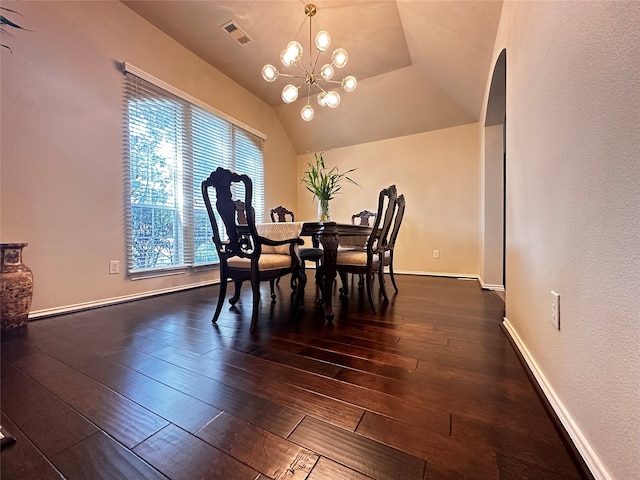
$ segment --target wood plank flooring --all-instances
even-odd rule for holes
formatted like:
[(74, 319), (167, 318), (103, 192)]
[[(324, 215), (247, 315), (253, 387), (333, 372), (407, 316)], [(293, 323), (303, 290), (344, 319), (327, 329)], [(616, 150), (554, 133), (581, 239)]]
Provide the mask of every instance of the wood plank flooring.
[(352, 284), (348, 300), (334, 295), (335, 320), (328, 324), (316, 304), (313, 288), (306, 289), (304, 313), (292, 313), (288, 278), (280, 282), (277, 303), (270, 303), (267, 284), (263, 284), (260, 316), (255, 334), (250, 334), (251, 300), (249, 284), (245, 284), (240, 302), (234, 308), (226, 304), (217, 326), (211, 323), (219, 287), (213, 286), (29, 322), (25, 329), (1, 332), (1, 423), (18, 441), (1, 452), (0, 472), (3, 479), (104, 479), (391, 480), (459, 479), (480, 480), (574, 480), (587, 478), (565, 447), (501, 326), (505, 306), (495, 293), (481, 290), (475, 280), (397, 275), (399, 292), (385, 305), (377, 295), (379, 314), (371, 315), (365, 292)]

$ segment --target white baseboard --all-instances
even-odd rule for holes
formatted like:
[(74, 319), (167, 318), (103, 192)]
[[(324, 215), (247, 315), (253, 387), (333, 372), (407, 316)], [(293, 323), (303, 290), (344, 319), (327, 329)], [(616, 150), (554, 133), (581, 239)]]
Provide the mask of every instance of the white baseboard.
[(171, 293), (214, 284), (219, 283), (219, 281), (207, 281), (194, 284), (173, 287), (157, 290), (116, 297), (89, 302), (69, 305), (47, 309), (32, 311), (29, 314), (29, 320), (69, 313), (121, 303), (142, 299), (164, 294)]
[(482, 289), (496, 291), (504, 292), (506, 290), (505, 289), (504, 285), (492, 284), (488, 284), (484, 282), (483, 278), (479, 276), (478, 279)]
[(597, 480), (612, 480), (594, 451), (589, 444), (567, 409), (561, 401), (549, 382), (522, 340), (515, 329), (505, 316), (503, 320), (503, 325), (521, 353), (552, 408), (579, 452), (593, 476)]
[(431, 276), (448, 277), (455, 278), (476, 280), (478, 279), (477, 275), (474, 275), (466, 273), (454, 273), (438, 272), (416, 271), (412, 271), (398, 270), (394, 269), (394, 274), (398, 274), (422, 276)]

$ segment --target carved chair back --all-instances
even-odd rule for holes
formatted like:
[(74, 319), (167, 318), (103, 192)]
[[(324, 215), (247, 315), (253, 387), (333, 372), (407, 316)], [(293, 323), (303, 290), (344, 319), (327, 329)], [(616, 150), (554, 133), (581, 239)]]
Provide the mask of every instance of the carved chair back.
[[(250, 177), (232, 172), (219, 166), (201, 185), (202, 193), (209, 217), (213, 232), (213, 240), (222, 263), (232, 256), (248, 257), (252, 258), (260, 255), (260, 243), (256, 240), (258, 236), (255, 225), (255, 215), (252, 206), (252, 199), (253, 189)], [(232, 200), (232, 190), (244, 192), (244, 199)], [(248, 227), (249, 234), (238, 232), (238, 225), (244, 225)], [(233, 186), (240, 184), (244, 188), (233, 188)]]
[(352, 224), (356, 225), (356, 220), (360, 219), (358, 225), (365, 226), (369, 226), (369, 219), (371, 218), (375, 219), (377, 213), (366, 210), (364, 210), (351, 216), (351, 220)]
[(238, 224), (245, 224), (245, 226), (248, 222), (246, 212), (246, 203), (241, 200), (235, 200), (234, 202), (236, 210), (237, 220)]
[(393, 250), (403, 218), (405, 209), (405, 198), (403, 194), (402, 194), (397, 197), (396, 202), (396, 207), (395, 218), (393, 223), (393, 227), (389, 236), (388, 242), (384, 246), (386, 250)]
[(294, 213), (282, 206), (279, 206), (270, 210), (270, 215), (272, 222), (294, 222)]
[(379, 194), (378, 207), (371, 233), (367, 241), (366, 246), (370, 257), (381, 249), (386, 243), (393, 218), (395, 210), (397, 195), (397, 190), (395, 184), (382, 190)]

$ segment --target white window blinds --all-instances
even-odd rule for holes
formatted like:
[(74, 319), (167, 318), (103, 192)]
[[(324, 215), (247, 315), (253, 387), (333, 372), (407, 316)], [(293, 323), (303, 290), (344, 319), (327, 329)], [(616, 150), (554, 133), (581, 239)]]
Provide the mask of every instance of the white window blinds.
[(231, 122), (228, 117), (218, 114), (210, 107), (125, 64), (125, 117), (124, 121), (126, 170), (126, 196), (125, 215), (127, 226), (128, 268), (132, 278), (144, 277), (185, 271), (188, 267), (213, 264), (218, 261), (213, 242), (210, 224), (202, 198), (200, 185), (218, 165), (251, 177), (254, 189), (254, 206), (258, 222), (262, 220), (264, 209), (263, 164), (263, 138)]

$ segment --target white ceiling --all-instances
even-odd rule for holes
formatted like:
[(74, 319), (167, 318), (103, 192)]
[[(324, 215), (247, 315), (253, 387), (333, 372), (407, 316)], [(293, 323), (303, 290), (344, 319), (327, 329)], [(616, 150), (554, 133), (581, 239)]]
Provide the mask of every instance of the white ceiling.
[[(297, 153), (318, 151), (331, 146), (345, 146), (439, 129), (479, 121), (485, 87), (491, 67), (491, 59), (502, 1), (472, 0), (465, 1), (399, 0), (315, 1), (317, 13), (312, 20), (312, 34), (324, 29), (332, 35), (331, 48), (320, 56), (319, 63), (327, 63), (334, 48), (343, 47), (349, 52), (349, 62), (344, 69), (336, 71), (336, 80), (350, 74), (358, 78), (358, 88), (352, 94), (341, 91), (342, 103), (336, 110), (318, 106), (314, 95), (310, 102), (316, 113), (311, 123), (300, 119), (300, 110), (307, 103), (306, 89), (300, 88), (300, 98), (292, 104), (285, 104), (279, 99), (282, 88), (288, 81), (284, 76), (269, 84), (262, 79), (261, 68), (269, 62), (284, 73), (289, 70), (278, 61), (280, 52), (290, 40), (298, 40), (305, 50), (303, 61), (308, 61), (309, 22), (304, 12), (305, 0), (234, 1), (200, 0), (122, 0), (124, 4), (274, 108)], [(243, 45), (238, 44), (219, 27), (233, 20), (254, 41)]]

